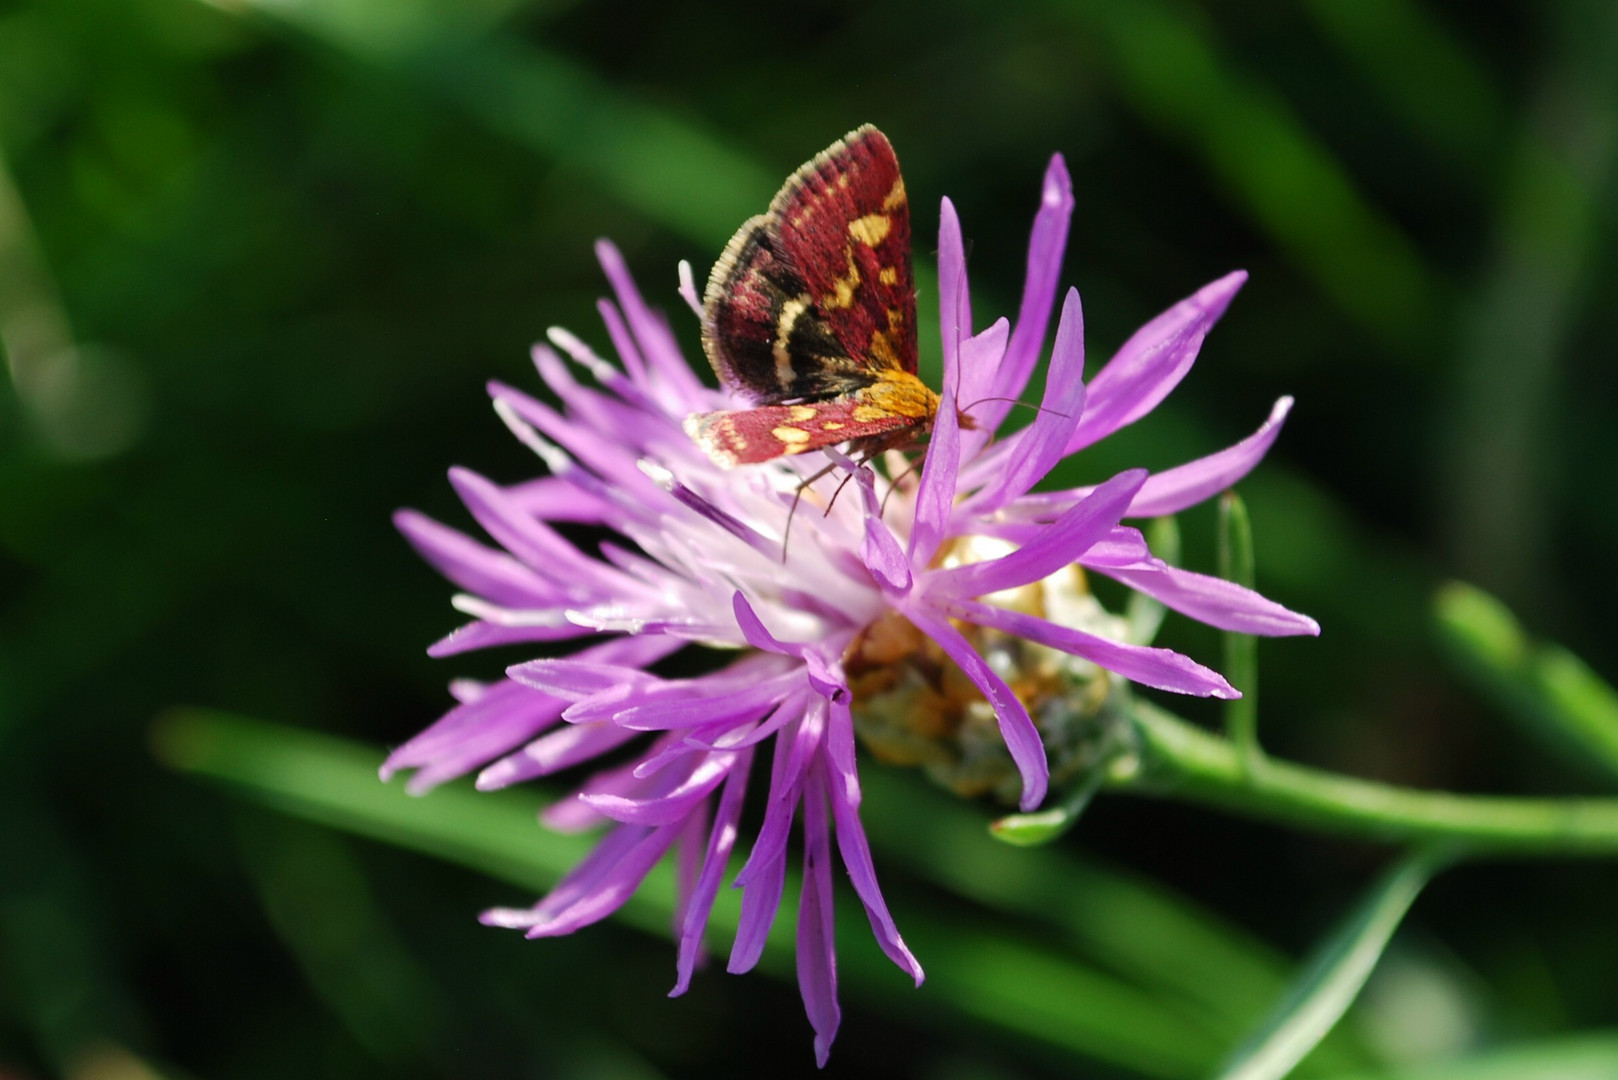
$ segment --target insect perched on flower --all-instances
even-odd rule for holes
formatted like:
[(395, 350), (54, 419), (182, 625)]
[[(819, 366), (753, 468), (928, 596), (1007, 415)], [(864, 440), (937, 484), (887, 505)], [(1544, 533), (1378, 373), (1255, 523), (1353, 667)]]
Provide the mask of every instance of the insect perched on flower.
[[(1261, 635), (1316, 634), (1315, 622), (1236, 584), (1169, 565), (1125, 519), (1173, 514), (1228, 488), (1258, 463), (1277, 436), (1292, 401), (1283, 397), (1257, 432), (1231, 447), (1157, 474), (1132, 468), (1094, 486), (1034, 491), (1060, 461), (1148, 414), (1190, 370), (1205, 337), (1246, 278), (1238, 271), (1205, 286), (1140, 328), (1086, 384), (1082, 312), (1075, 289), (1058, 302), (1060, 265), (1074, 199), (1064, 161), (1055, 155), (1044, 176), (1018, 315), (974, 332), (961, 229), (951, 202), (942, 200), (938, 261), (944, 379), (937, 395), (918, 380), (907, 202), (892, 149), (875, 128), (861, 128), (804, 167), (724, 251), (702, 304), (685, 270), (680, 293), (700, 318), (724, 391), (704, 387), (610, 243), (596, 248), (616, 298), (599, 304), (616, 363), (557, 327), (532, 355), (555, 405), (500, 382), (489, 386), (499, 416), (548, 471), (505, 485), (458, 468), (450, 480), (493, 546), (408, 510), (395, 521), (419, 551), (462, 589), (453, 603), (472, 620), (429, 649), (436, 657), (496, 646), (545, 644), (545, 656), (513, 664), (494, 682), (455, 681), (456, 708), (388, 756), (383, 775), (409, 769), (414, 792), (475, 770), (485, 791), (563, 773), (590, 762), (596, 770), (542, 814), (551, 828), (603, 831), (595, 849), (531, 907), (490, 909), (483, 921), (538, 937), (568, 934), (615, 912), (667, 854), (678, 870), (676, 994), (686, 990), (714, 937), (709, 922), (723, 884), (742, 889), (725, 966), (737, 974), (757, 965), (786, 892), (791, 834), (803, 838), (796, 946), (800, 990), (823, 1065), (840, 1022), (832, 911), (839, 862), (883, 953), (919, 984), (923, 975), (884, 900), (862, 822), (859, 746), (923, 766), (958, 790), (993, 791), (1031, 811), (1071, 775), (1090, 728), (1112, 721), (1129, 682), (1173, 693), (1229, 698), (1238, 693), (1220, 674), (1177, 652), (1132, 639), (1089, 593), (1087, 574), (1103, 575), (1209, 626)], [(1059, 305), (1041, 408), (1028, 427), (995, 435), (1038, 364)], [(927, 435), (928, 455), (914, 477), (886, 477), (835, 449), (866, 458)], [(858, 497), (836, 501), (833, 481), (795, 454), (821, 449), (852, 478)], [(788, 552), (784, 534), (799, 495), (819, 504)], [(743, 816), (749, 787), (768, 787), (761, 820)], [(687, 672), (687, 650), (705, 650), (696, 675), (657, 671), (665, 662)], [(732, 874), (747, 822), (752, 840), (743, 866)], [(732, 391), (752, 396), (754, 407), (736, 410)]]
[[(755, 408), (694, 414), (685, 420), (685, 430), (724, 468), (845, 444), (862, 459), (911, 443), (933, 425), (940, 398), (917, 377), (916, 297), (911, 263), (909, 206), (896, 156), (886, 136), (869, 124), (840, 139), (793, 173), (765, 212), (742, 224), (712, 270), (703, 301), (703, 348), (722, 383), (755, 399)], [(963, 413), (958, 423), (973, 426)]]

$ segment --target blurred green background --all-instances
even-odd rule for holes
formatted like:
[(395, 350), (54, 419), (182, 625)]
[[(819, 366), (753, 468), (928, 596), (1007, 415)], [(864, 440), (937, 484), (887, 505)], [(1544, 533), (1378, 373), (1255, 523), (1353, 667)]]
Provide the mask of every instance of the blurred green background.
[[(429, 662), (422, 648), (457, 623), (448, 588), (391, 531), (389, 512), (409, 504), (464, 527), (443, 470), (460, 463), (509, 482), (535, 469), (487, 407), (485, 378), (536, 387), (526, 348), (556, 323), (605, 348), (591, 240), (610, 235), (697, 360), (696, 327), (673, 295), (677, 259), (705, 270), (735, 227), (805, 158), (862, 121), (883, 127), (904, 164), (924, 267), (946, 193), (966, 226), (979, 324), (1014, 309), (1045, 161), (1066, 154), (1078, 198), (1064, 277), (1084, 295), (1092, 367), (1154, 312), (1234, 267), (1253, 274), (1184, 385), (1157, 413), (1081, 461), (1082, 479), (1184, 460), (1244, 436), (1283, 392), (1300, 400), (1281, 442), (1242, 490), (1254, 514), (1261, 589), (1320, 620), (1324, 636), (1264, 645), (1262, 736), (1275, 752), (1360, 775), (1471, 792), (1603, 792), (1614, 778), (1542, 750), (1442, 657), (1428, 610), (1436, 583), (1457, 576), (1491, 589), (1533, 629), (1615, 676), (1618, 528), (1618, 10), (1609, 1), (1475, 4), (1457, 0), (1104, 0), (786, 5), (531, 0), (6, 0), (0, 17), (0, 566), (0, 1078), (667, 1077), (813, 1074), (808, 1032), (787, 965), (738, 979), (712, 968), (672, 1002), (673, 952), (652, 913), (540, 943), (477, 925), (482, 907), (528, 903), (544, 876), (466, 854), (483, 805), (452, 789), (411, 805), (375, 784), (380, 816), (455, 811), (466, 831), (444, 844), (327, 814), (345, 828), (315, 825), (159, 763), (153, 721), (171, 706), (202, 705), (361, 743), (363, 752), (229, 728), (240, 768), (282, 768), (282, 785), (338, 761), (331, 788), (365, 801), (375, 760), (444, 710), (450, 677), (494, 675), (515, 655)], [(855, 916), (843, 946), (845, 1016), (832, 1074), (966, 1078), (1203, 1076), (1263, 1013), (1290, 964), (1353, 900), (1387, 852), (1137, 799), (1103, 799), (1056, 849), (1018, 853), (983, 838), (993, 808), (958, 805), (871, 765), (878, 870), (932, 980), (919, 991), (886, 969)], [(1306, 1064), (1312, 1076), (1618, 1076), (1618, 869), (1603, 861), (1469, 865), (1440, 878), (1419, 901), (1333, 1051)], [(521, 852), (534, 794), (487, 802), (488, 825)], [(1188, 564), (1211, 570), (1213, 515), (1184, 515)], [(1218, 640), (1171, 616), (1164, 640), (1217, 664)], [(1431, 1071), (1471, 1054), (1505, 1071)]]

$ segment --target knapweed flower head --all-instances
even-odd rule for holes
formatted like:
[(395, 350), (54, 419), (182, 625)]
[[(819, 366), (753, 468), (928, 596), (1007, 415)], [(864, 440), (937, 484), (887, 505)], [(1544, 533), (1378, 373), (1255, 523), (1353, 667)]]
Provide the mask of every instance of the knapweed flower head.
[[(696, 378), (661, 313), (647, 306), (615, 248), (603, 241), (596, 248), (615, 297), (598, 305), (616, 362), (559, 329), (532, 356), (557, 407), (503, 383), (489, 386), (498, 416), (546, 465), (545, 475), (508, 485), (456, 468), (450, 480), (493, 546), (407, 510), (395, 521), (419, 552), (462, 590), (453, 603), (473, 620), (430, 648), (435, 657), (512, 643), (579, 643), (567, 656), (516, 663), (498, 683), (453, 685), (459, 705), (387, 758), (383, 776), (411, 768), (413, 792), (475, 770), (485, 791), (560, 772), (633, 744), (542, 815), (553, 829), (605, 829), (593, 852), (531, 909), (487, 911), (483, 921), (540, 937), (566, 934), (612, 914), (671, 850), (679, 884), (675, 995), (685, 990), (700, 959), (710, 911), (742, 838), (744, 796), (753, 775), (768, 794), (733, 885), (744, 890), (728, 970), (742, 973), (757, 963), (783, 897), (792, 829), (801, 822), (803, 873), (797, 913), (797, 975), (822, 1065), (839, 1024), (832, 928), (833, 872), (840, 861), (884, 952), (919, 984), (923, 974), (885, 905), (861, 823), (856, 714), (874, 730), (988, 716), (1013, 766), (1020, 807), (1038, 807), (1051, 784), (1046, 742), (1085, 670), (1180, 694), (1235, 697), (1221, 675), (1177, 652), (1126, 641), (1084, 587), (1084, 573), (1103, 574), (1213, 627), (1265, 635), (1317, 633), (1315, 623), (1242, 587), (1164, 563), (1125, 520), (1174, 513), (1227, 488), (1263, 458), (1291, 406), (1284, 397), (1254, 434), (1230, 448), (1158, 474), (1134, 468), (1090, 488), (1033, 491), (1056, 463), (1144, 416), (1179, 382), (1245, 277), (1239, 271), (1206, 286), (1139, 329), (1086, 384), (1080, 298), (1070, 289), (1061, 302), (1042, 403), (1026, 428), (996, 435), (1045, 348), (1073, 200), (1065, 164), (1056, 156), (1045, 175), (1019, 314), (974, 333), (960, 225), (946, 198), (938, 246), (945, 384), (920, 474), (896, 465), (884, 473), (830, 450), (840, 467), (804, 486), (827, 462), (819, 452), (725, 470), (686, 435), (685, 418), (740, 404)], [(653, 665), (693, 646), (716, 651), (726, 662), (706, 675), (666, 678)], [(701, 316), (688, 272), (680, 291)], [(568, 534), (611, 537), (583, 545)]]

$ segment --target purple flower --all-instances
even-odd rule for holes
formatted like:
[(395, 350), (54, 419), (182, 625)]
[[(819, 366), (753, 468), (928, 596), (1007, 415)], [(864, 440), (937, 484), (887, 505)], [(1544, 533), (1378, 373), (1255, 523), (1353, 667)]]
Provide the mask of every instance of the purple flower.
[[(831, 920), (833, 843), (882, 949), (919, 984), (923, 975), (884, 904), (860, 820), (854, 713), (962, 711), (992, 716), (1019, 776), (1023, 810), (1039, 805), (1051, 780), (1045, 746), (1029, 705), (1048, 705), (1034, 681), (1007, 682), (1005, 643), (1036, 651), (1059, 682), (1090, 664), (1146, 686), (1201, 696), (1237, 696), (1221, 675), (1173, 651), (1126, 642), (1090, 597), (1075, 566), (1106, 575), (1212, 626), (1269, 635), (1319, 632), (1314, 622), (1234, 584), (1167, 566), (1122, 519), (1173, 513), (1229, 486), (1257, 463), (1277, 435), (1291, 402), (1283, 398), (1255, 434), (1226, 450), (1162, 473), (1130, 470), (1092, 488), (1030, 493), (1056, 462), (1145, 415), (1185, 376), (1207, 332), (1245, 279), (1237, 272), (1206, 287), (1141, 328), (1085, 386), (1080, 301), (1070, 289), (1057, 327), (1043, 407), (1027, 428), (992, 439), (1043, 351), (1072, 204), (1067, 170), (1058, 156), (1047, 171), (1015, 330), (1004, 319), (974, 335), (959, 223), (946, 199), (939, 247), (945, 371), (942, 405), (921, 474), (890, 479), (834, 453), (844, 470), (799, 489), (818, 463), (791, 457), (725, 472), (681, 430), (686, 415), (736, 405), (695, 378), (660, 313), (646, 306), (613, 246), (596, 248), (617, 299), (598, 305), (619, 363), (604, 361), (573, 335), (554, 329), (532, 355), (560, 410), (501, 383), (489, 386), (499, 416), (547, 465), (547, 475), (505, 487), (458, 468), (450, 479), (494, 547), (407, 510), (395, 522), (420, 552), (463, 590), (453, 603), (473, 620), (430, 648), (436, 657), (499, 644), (591, 639), (568, 657), (518, 663), (496, 684), (455, 683), (456, 708), (388, 757), (382, 775), (413, 768), (413, 793), (479, 768), (477, 787), (487, 790), (558, 772), (640, 739), (634, 759), (598, 772), (542, 816), (554, 829), (608, 828), (595, 850), (532, 909), (488, 911), (483, 920), (537, 937), (565, 934), (611, 914), (672, 848), (680, 887), (676, 994), (685, 991), (699, 958), (708, 916), (737, 843), (744, 794), (758, 748), (770, 743), (768, 802), (735, 885), (745, 891), (728, 970), (742, 972), (757, 963), (783, 893), (791, 828), (801, 813), (804, 857), (797, 940), (799, 982), (822, 1065), (839, 1024)], [(675, 678), (652, 673), (653, 665), (690, 644), (728, 651), (735, 659), (709, 675)], [(587, 548), (567, 539), (557, 525), (591, 526), (620, 537)], [(836, 498), (837, 483), (851, 474), (859, 496)], [(568, 361), (592, 375), (594, 387), (577, 382)], [(687, 270), (681, 293), (696, 307)], [(962, 430), (957, 402), (974, 422)]]

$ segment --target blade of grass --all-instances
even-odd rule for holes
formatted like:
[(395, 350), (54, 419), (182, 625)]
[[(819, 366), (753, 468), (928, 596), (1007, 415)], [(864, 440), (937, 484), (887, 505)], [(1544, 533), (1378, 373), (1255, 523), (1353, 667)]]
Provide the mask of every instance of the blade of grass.
[(1484, 182), (1498, 169), (1497, 154), (1507, 112), (1503, 95), (1486, 70), (1432, 10), (1408, 0), (1309, 0), (1302, 6), (1326, 34), (1359, 65), (1369, 85), (1407, 126), (1446, 156), (1460, 178), (1475, 184)]
[(1312, 958), (1304, 964), (1297, 982), (1270, 1018), (1237, 1053), (1219, 1075), (1220, 1080), (1281, 1080), (1330, 1032), (1356, 997), (1414, 899), (1441, 863), (1439, 858), (1425, 848), (1403, 858), (1372, 886), (1359, 905), (1323, 939)]
[(1564, 408), (1579, 382), (1578, 342), (1588, 319), (1606, 316), (1597, 298), (1608, 257), (1601, 246), (1614, 177), (1618, 177), (1618, 141), (1612, 137), (1612, 102), (1618, 94), (1618, 14), (1611, 5), (1547, 4), (1530, 6), (1528, 27), (1542, 43), (1530, 82), (1535, 84), (1510, 135), (1490, 225), (1492, 250), (1480, 255), (1475, 282), (1460, 308), (1456, 354), (1449, 365), (1435, 447), (1435, 513), (1452, 566), (1510, 597), (1544, 596), (1572, 586), (1556, 573), (1561, 554), (1552, 524), (1558, 512), (1551, 482), (1572, 454)]
[(1608, 1030), (1499, 1049), (1449, 1062), (1420, 1064), (1383, 1072), (1333, 1076), (1330, 1080), (1607, 1080), (1618, 1075), (1618, 1031)]
[[(1228, 1033), (1232, 1042), (1259, 1021), (1287, 985), (1285, 958), (1234, 927), (1159, 886), (1093, 860), (1078, 860), (1052, 848), (1017, 849), (989, 837), (979, 812), (908, 774), (869, 768), (862, 773), (866, 827), (883, 866), (894, 866), (1028, 924), (1051, 926), (1076, 948), (1132, 981), (1173, 995), (1212, 1031)], [(1370, 1059), (1351, 1037), (1338, 1032), (1329, 1046), (1338, 1068), (1364, 1067)]]
[(1450, 583), (1439, 590), (1433, 600), (1433, 615), (1440, 637), (1461, 673), (1537, 739), (1577, 766), (1600, 768), (1608, 780), (1618, 777), (1618, 692), (1578, 658), (1559, 646), (1535, 643), (1506, 606), (1483, 590), (1463, 583)]
[(403, 15), (387, 0), (348, 0), (338, 5), (319, 0), (244, 0), (243, 8), (292, 27), (331, 48), (401, 78), (424, 85), (494, 131), (590, 175), (615, 196), (688, 239), (717, 248), (732, 233), (747, 209), (765, 206), (780, 179), (695, 121), (621, 91), (587, 68), (557, 53), (496, 34), (480, 36), (482, 21), (457, 16), (453, 7), (412, 5)]

